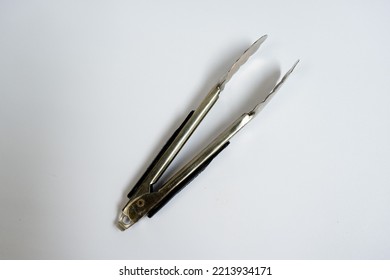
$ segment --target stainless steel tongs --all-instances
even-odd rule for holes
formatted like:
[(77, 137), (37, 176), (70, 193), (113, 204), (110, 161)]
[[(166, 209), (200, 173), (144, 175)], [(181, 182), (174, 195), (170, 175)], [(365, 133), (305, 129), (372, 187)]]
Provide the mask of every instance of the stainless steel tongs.
[(206, 168), (211, 161), (230, 143), (229, 140), (242, 128), (257, 115), (277, 91), (297, 65), (299, 59), (276, 85), (268, 95), (250, 111), (243, 114), (229, 126), (212, 141), (199, 153), (170, 178), (157, 190), (153, 192), (153, 186), (159, 179), (203, 119), (218, 99), (220, 93), (224, 88), (226, 84), (242, 65), (247, 61), (249, 57), (255, 53), (268, 36), (264, 35), (251, 45), (237, 60), (210, 91), (201, 103), (196, 110), (191, 111), (179, 128), (175, 131), (128, 195), (129, 200), (121, 212), (118, 223), (120, 229), (126, 230), (144, 216), (152, 217), (158, 211), (175, 195), (181, 190), (195, 177)]

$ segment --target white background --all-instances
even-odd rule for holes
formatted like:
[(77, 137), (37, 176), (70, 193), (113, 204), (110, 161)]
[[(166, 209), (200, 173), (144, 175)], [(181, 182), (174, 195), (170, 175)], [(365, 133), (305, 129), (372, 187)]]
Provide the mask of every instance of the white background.
[[(390, 74), (389, 1), (383, 1), (161, 1), (0, 1), (0, 259), (359, 259), (390, 259), (390, 88), (388, 79)], [(231, 121), (250, 108), (298, 58), (302, 60), (285, 85), (262, 113), (231, 141), (231, 145), (198, 177), (152, 219), (145, 218), (126, 232), (119, 231), (115, 224), (126, 195), (169, 136), (246, 47), (263, 34), (269, 34), (267, 41), (226, 87), (220, 99), (172, 165), (171, 174)]]

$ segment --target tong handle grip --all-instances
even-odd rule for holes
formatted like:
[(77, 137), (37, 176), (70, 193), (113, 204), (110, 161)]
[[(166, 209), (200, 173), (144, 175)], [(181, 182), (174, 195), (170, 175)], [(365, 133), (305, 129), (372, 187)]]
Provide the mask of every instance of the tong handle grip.
[[(136, 184), (128, 194), (127, 196), (129, 199), (136, 193), (139, 188), (141, 184), (145, 179), (146, 177), (154, 167), (178, 135), (188, 121), (190, 119), (194, 112), (194, 110), (192, 110), (188, 115), (180, 126), (175, 131), (165, 144), (157, 155), (141, 177)], [(149, 189), (150, 193), (153, 190)], [(150, 188), (152, 188), (152, 185), (150, 185)]]
[(205, 170), (205, 169), (217, 155), (225, 149), (230, 143), (231, 142), (227, 142), (222, 146), (208, 159), (200, 165), (188, 176), (170, 192), (157, 204), (148, 212), (147, 216), (150, 218), (152, 217), (164, 206), (177, 194), (185, 187), (203, 171)]

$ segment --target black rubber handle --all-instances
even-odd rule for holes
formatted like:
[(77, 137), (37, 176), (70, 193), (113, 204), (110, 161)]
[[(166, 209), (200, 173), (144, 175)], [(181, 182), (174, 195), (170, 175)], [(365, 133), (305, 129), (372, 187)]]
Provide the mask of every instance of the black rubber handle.
[[(138, 181), (133, 188), (128, 194), (127, 197), (130, 199), (138, 189), (145, 178), (152, 169), (160, 159), (164, 153), (169, 147), (185, 125), (193, 114), (195, 110), (192, 110), (188, 115), (179, 128), (175, 130), (175, 131), (157, 155), (152, 162)], [(152, 185), (149, 187), (152, 188)], [(151, 189), (149, 190), (152, 191)]]
[(184, 180), (173, 190), (167, 195), (163, 198), (163, 200), (150, 210), (147, 215), (150, 219), (152, 217), (164, 206), (177, 194), (185, 187), (204, 170), (219, 153), (227, 147), (230, 143), (231, 142), (227, 142), (216, 152), (206, 161), (202, 164), (191, 174)]

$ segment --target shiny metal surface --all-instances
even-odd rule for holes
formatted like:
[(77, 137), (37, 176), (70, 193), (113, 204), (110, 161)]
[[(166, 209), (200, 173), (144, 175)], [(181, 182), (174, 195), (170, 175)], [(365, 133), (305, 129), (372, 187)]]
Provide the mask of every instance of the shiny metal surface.
[(180, 132), (178, 136), (165, 153), (161, 159), (151, 171), (149, 176), (146, 181), (148, 181), (152, 184), (156, 183), (161, 176), (194, 131), (209, 111), (219, 98), (219, 94), (224, 88), (226, 84), (239, 69), (259, 48), (266, 39), (268, 35), (264, 35), (256, 41), (241, 55), (220, 80), (218, 84), (212, 89), (197, 108), (192, 116)]
[(203, 164), (208, 160), (239, 131), (261, 111), (271, 98), (280, 88), (294, 69), (299, 61), (299, 59), (276, 85), (266, 97), (250, 111), (243, 114), (229, 126), (209, 144), (198, 154), (169, 179), (157, 192), (146, 193), (129, 202), (123, 210), (121, 218), (128, 217), (130, 222), (126, 225), (120, 224), (122, 229), (126, 229), (148, 213), (156, 204), (160, 203), (163, 198), (171, 192), (185, 180)]
[(219, 98), (220, 88), (221, 87), (217, 86), (210, 91), (204, 99), (180, 132), (179, 134), (164, 154), (160, 161), (158, 161), (155, 167), (151, 170), (150, 175), (147, 179), (150, 184), (154, 184), (158, 180), (169, 165), (183, 146), (206, 115)]
[(255, 53), (268, 36), (265, 35), (250, 46), (223, 76), (220, 81), (207, 95), (166, 149), (163, 152), (162, 156), (153, 164), (148, 172), (123, 209), (119, 218), (118, 225), (120, 229), (125, 230), (135, 223), (157, 205), (173, 192), (184, 182), (197, 172), (223, 148), (233, 136), (247, 124), (268, 102), (271, 98), (278, 90), (292, 72), (299, 61), (297, 61), (268, 95), (250, 111), (241, 115), (238, 119), (231, 124), (197, 155), (185, 165), (169, 179), (162, 186), (158, 191), (151, 192), (151, 186), (158, 181), (161, 176), (200, 123), (218, 99), (220, 93), (225, 85), (238, 70), (248, 59), (251, 55)]

